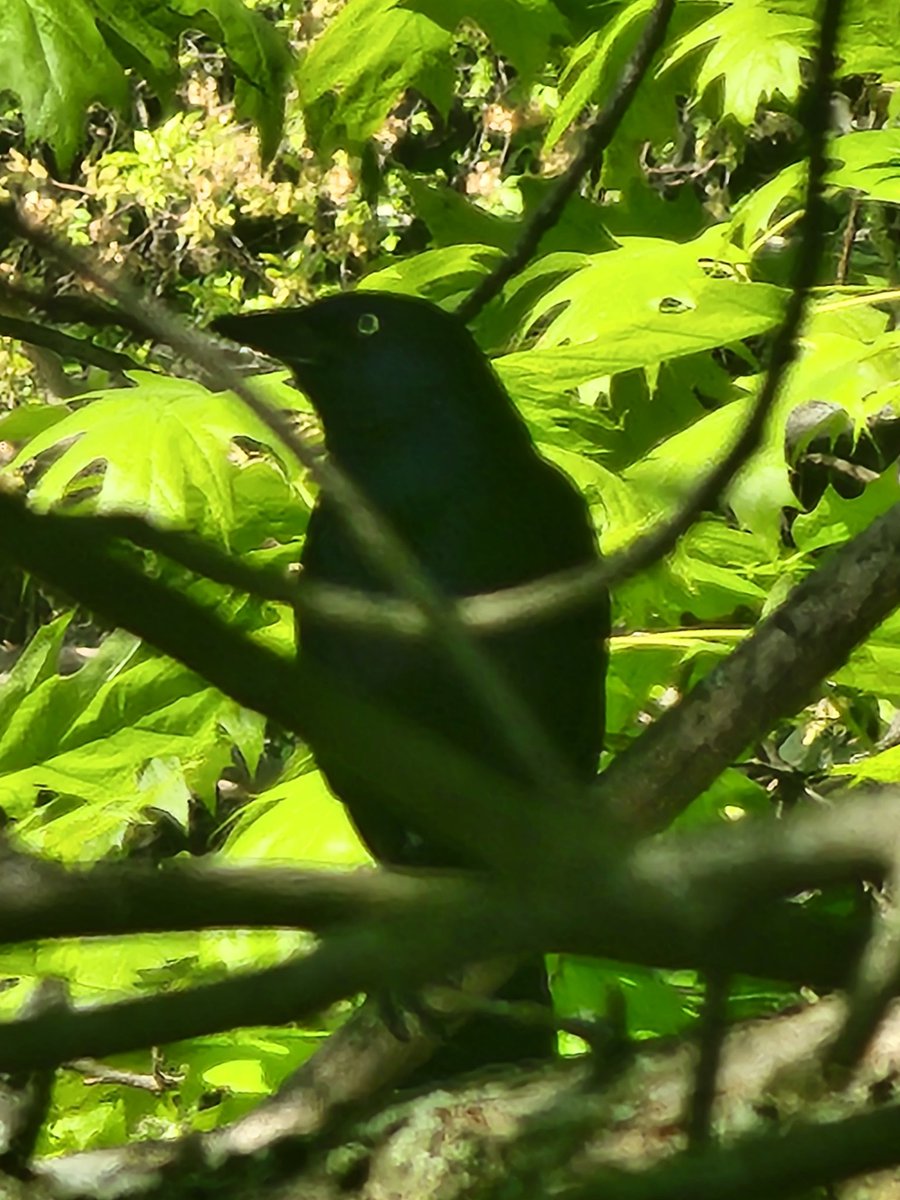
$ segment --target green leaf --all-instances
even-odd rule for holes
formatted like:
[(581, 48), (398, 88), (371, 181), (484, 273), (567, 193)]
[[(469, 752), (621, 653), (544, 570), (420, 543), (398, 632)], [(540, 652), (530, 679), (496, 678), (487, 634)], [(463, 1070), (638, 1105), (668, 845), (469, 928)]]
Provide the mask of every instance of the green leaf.
[(652, 518), (652, 512), (639, 491), (626, 480), (585, 455), (573, 453), (559, 446), (538, 441), (542, 455), (565, 471), (585, 495), (592, 507), (602, 515), (600, 522), (603, 533), (603, 548), (608, 554), (646, 529)]
[(889, 700), (896, 706), (900, 706), (900, 615), (895, 612), (859, 647), (854, 651), (847, 663), (832, 676), (836, 682), (844, 686), (874, 693), (880, 698)]
[(370, 861), (341, 803), (331, 793), (319, 771), (308, 771), (294, 779), (280, 782), (256, 798), (244, 808), (222, 852), (227, 860), (315, 863), (335, 866), (356, 865)]
[[(712, 412), (663, 442), (644, 458), (625, 471), (626, 478), (656, 504), (660, 515), (670, 512), (693, 490), (698, 480), (731, 444), (746, 421), (750, 400), (741, 399)], [(781, 508), (792, 500), (783, 453), (783, 437), (773, 430), (774, 421), (768, 428), (764, 444), (732, 482), (726, 498), (746, 527), (777, 539)]]
[[(86, 404), (31, 440), (6, 469), (14, 472), (47, 451), (63, 449), (30, 490), (29, 502), (41, 511), (79, 494), (87, 480), (99, 490), (90, 503), (96, 512), (134, 512), (173, 526), (189, 528), (227, 546), (240, 517), (236, 505), (238, 467), (231, 461), (234, 438), (245, 437), (267, 447), (276, 440), (267, 427), (230, 393), (211, 393), (192, 381), (134, 372), (138, 387), (96, 393)], [(286, 484), (273, 493), (279, 505), (290, 495)]]
[(461, 22), (468, 19), (479, 26), (488, 37), (497, 53), (510, 61), (528, 83), (547, 60), (550, 43), (566, 33), (566, 23), (552, 0), (402, 0), (402, 8), (422, 14), (449, 33), (453, 33)]
[[(140, 654), (140, 641), (131, 635), (119, 631), (106, 638), (98, 650), (78, 672), (64, 677), (56, 672), (55, 654), (52, 660), (43, 653), (50, 635), (58, 642), (60, 626), (64, 630), (69, 618), (65, 617), (34, 637), (35, 650), (30, 644), (0, 691), (0, 704), (5, 704), (8, 691), (16, 694), (17, 702), (0, 732), (0, 773), (7, 775), (55, 753), (66, 732), (90, 702), (91, 697), (130, 666)], [(41, 662), (41, 669), (35, 672), (31, 666), (37, 657)], [(27, 689), (22, 686), (27, 678)]]
[(700, 620), (714, 620), (725, 616), (741, 605), (757, 612), (761, 608), (778, 567), (773, 559), (771, 543), (764, 538), (714, 520), (704, 520), (695, 523), (679, 542), (672, 560), (673, 574), (695, 595), (695, 601), (687, 605), (689, 611)]
[(399, 0), (349, 0), (311, 48), (299, 68), (297, 82), (309, 136), (321, 155), (326, 156), (339, 146), (357, 148), (378, 129), (402, 92), (415, 85), (445, 115), (453, 95), (454, 75), (450, 56), (452, 37), (424, 15), (398, 8)]
[(621, 248), (593, 256), (569, 257), (581, 266), (543, 294), (531, 310), (530, 323), (548, 315), (552, 318), (533, 351), (505, 355), (494, 363), (513, 395), (536, 398), (558, 396), (562, 391), (607, 374), (643, 367), (763, 333), (779, 323), (787, 293), (771, 285), (751, 283), (732, 270), (732, 277), (718, 278), (709, 238), (682, 245), (655, 238), (624, 239)]
[(20, 106), (29, 140), (44, 140), (51, 146), (63, 171), (67, 171), (81, 142), (88, 108), (95, 101), (117, 111), (127, 104), (128, 90), (125, 75), (100, 35), (90, 0), (5, 0), (0, 9), (0, 90), (13, 94)]
[(136, 72), (150, 82), (157, 94), (167, 96), (175, 87), (178, 77), (177, 45), (178, 27), (168, 22), (169, 15), (168, 6), (162, 6), (152, 0), (89, 0), (99, 26), (109, 47), (121, 65)]
[(829, 146), (830, 166), (825, 180), (830, 184), (853, 189), (873, 199), (893, 204), (900, 203), (900, 128), (887, 128), (875, 130), (862, 130), (833, 139)]
[(562, 1015), (581, 1018), (603, 1014), (610, 992), (617, 995), (625, 1011), (616, 1019), (623, 1020), (628, 1037), (637, 1039), (673, 1035), (683, 1031), (696, 1017), (699, 997), (667, 982), (667, 972), (638, 967), (623, 968), (621, 964), (568, 955), (552, 956), (553, 967), (550, 974), (554, 1005)]
[(0, 419), (0, 439), (15, 442), (33, 437), (63, 420), (72, 411), (68, 406), (60, 404), (23, 404), (4, 414)]
[(551, 149), (587, 104), (604, 100), (601, 83), (608, 92), (615, 79), (615, 71), (610, 69), (610, 62), (621, 49), (620, 42), (628, 42), (636, 37), (653, 6), (652, 0), (634, 0), (623, 8), (600, 30), (592, 31), (574, 50), (561, 80), (562, 99), (547, 132), (545, 144), (547, 149)]
[(798, 97), (801, 79), (800, 62), (810, 56), (810, 48), (815, 43), (816, 23), (810, 14), (777, 6), (770, 0), (732, 0), (721, 11), (683, 35), (676, 43), (661, 70), (668, 70), (696, 51), (708, 48), (696, 77), (695, 94), (702, 97), (715, 82), (721, 85), (717, 93), (722, 116), (733, 116), (743, 127), (753, 123), (760, 103), (779, 96), (792, 103)]
[[(863, 410), (868, 395), (896, 376), (900, 366), (897, 333), (889, 332), (868, 343), (832, 331), (835, 314), (825, 311), (821, 314), (814, 312), (802, 333), (802, 353), (788, 375), (766, 428), (763, 444), (730, 484), (725, 497), (743, 526), (776, 543), (780, 536), (781, 508), (797, 504), (788, 483), (784, 451), (785, 424), (792, 409), (813, 397), (841, 404), (853, 416)], [(725, 451), (746, 419), (749, 400), (745, 398), (724, 405), (666, 439), (623, 474), (662, 515), (684, 499), (695, 485), (698, 477)], [(798, 538), (805, 539), (808, 518), (799, 518)], [(757, 387), (759, 382), (746, 381), (747, 386)]]
[[(441, 247), (470, 243), (494, 247), (510, 252), (521, 235), (524, 224), (545, 199), (554, 181), (524, 176), (519, 178), (507, 177), (504, 181), (506, 187), (517, 187), (522, 197), (522, 216), (517, 218), (501, 217), (468, 200), (453, 189), (411, 176), (405, 176), (404, 180), (417, 214), (427, 225), (434, 241)], [(542, 255), (565, 249), (593, 254), (612, 247), (616, 244), (603, 224), (604, 212), (599, 206), (577, 194), (569, 200), (559, 219), (540, 241), (539, 248)]]
[[(610, 644), (611, 652), (609, 673), (607, 679), (607, 726), (610, 733), (634, 736), (640, 726), (640, 714), (660, 699), (669, 687), (683, 689), (686, 664), (699, 662), (711, 666), (735, 648), (746, 635), (740, 628), (639, 628), (649, 623), (660, 624), (660, 606), (665, 604), (665, 576), (658, 568), (651, 587), (646, 589), (643, 576), (616, 590), (616, 609), (622, 612), (629, 627), (639, 627), (637, 632), (613, 637)], [(630, 593), (642, 587), (648, 591), (648, 612), (643, 612), (639, 603), (632, 606)], [(677, 610), (679, 615), (686, 611), (683, 594), (677, 596)]]
[[(0, 691), (0, 710), (5, 709), (8, 688), (18, 701), (0, 734), (0, 804), (17, 820), (16, 835), (27, 847), (68, 860), (96, 858), (120, 845), (127, 829), (147, 808), (160, 808), (185, 818), (188, 792), (209, 800), (221, 768), (229, 761), (231, 740), (224, 730), (237, 706), (185, 668), (167, 659), (149, 655), (137, 639), (120, 632), (107, 638), (95, 656), (73, 675), (63, 677), (34, 671), (35, 651), (20, 669), (31, 676), (31, 688), (24, 692), (21, 677), (12, 676)], [(41, 792), (56, 793), (55, 798), (34, 807)], [(45, 634), (38, 649), (47, 646)]]
[(771, 814), (771, 803), (764, 788), (734, 768), (728, 768), (709, 789), (696, 798), (674, 823), (672, 827), (682, 829), (708, 825), (712, 822), (735, 822), (752, 815), (765, 816)]
[(419, 296), (451, 308), (455, 307), (489, 272), (501, 257), (500, 251), (486, 245), (455, 245), (444, 248), (424, 252), (369, 274), (360, 283), (360, 289), (381, 290)]
[(256, 773), (265, 743), (266, 719), (259, 713), (239, 706), (235, 706), (220, 715), (220, 723), (245, 762), (251, 775)]
[(11, 93), (20, 105), (29, 139), (46, 141), (53, 149), (63, 171), (67, 170), (83, 140), (88, 107), (95, 102), (119, 111), (129, 102), (125, 68), (146, 78), (157, 93), (166, 97), (178, 79), (179, 35), (189, 29), (200, 29), (223, 48), (237, 74), (236, 105), (239, 116), (254, 121), (260, 132), (263, 158), (271, 158), (277, 149), (283, 122), (284, 92), (291, 61), (286, 45), (270, 21), (238, 0), (116, 0), (6, 0), (0, 11), (0, 90)]
[(896, 54), (897, 32), (900, 27), (900, 0), (880, 0), (876, 5), (869, 0), (848, 0), (842, 18), (841, 37), (838, 51), (843, 76), (877, 74), (882, 76), (884, 83), (897, 83), (900, 79), (900, 57)]
[(888, 470), (877, 480), (867, 485), (862, 494), (854, 499), (844, 499), (829, 485), (815, 509), (808, 513), (801, 513), (793, 523), (792, 532), (797, 548), (808, 555), (829, 546), (842, 544), (869, 526), (874, 519), (884, 513), (900, 500), (900, 488), (895, 467)]
[(221, 45), (237, 76), (235, 95), (236, 112), (239, 118), (252, 121), (259, 131), (262, 161), (269, 161), (277, 152), (283, 129), (285, 91), (292, 63), (290, 51), (270, 20), (245, 5), (242, 0), (167, 0), (167, 15), (177, 15), (180, 32), (189, 28), (201, 28), (212, 40)]
[(180, 1107), (194, 1108), (211, 1088), (257, 1096), (271, 1092), (306, 1060), (321, 1042), (322, 1034), (297, 1029), (281, 1028), (276, 1030), (246, 1028), (221, 1035), (201, 1038), (176, 1044), (168, 1048), (168, 1053), (181, 1063), (186, 1075), (179, 1092)]
[[(38, 629), (17, 660), (0, 688), (0, 730), (6, 730), (9, 723), (27, 695), (35, 688), (55, 674), (60, 649), (73, 614), (66, 613)], [(0, 760), (5, 739), (5, 734), (0, 734)]]
[(491, 246), (507, 252), (512, 249), (519, 226), (517, 221), (491, 213), (443, 184), (433, 182), (405, 173), (401, 173), (416, 214), (427, 225), (433, 241), (441, 248), (464, 244)]
[(128, 1139), (128, 1131), (124, 1121), (124, 1104), (107, 1102), (90, 1105), (75, 1105), (68, 1111), (51, 1119), (41, 1135), (46, 1140), (41, 1146), (41, 1153), (63, 1154), (124, 1144)]
[(835, 765), (832, 769), (833, 774), (849, 778), (855, 783), (873, 782), (884, 784), (890, 784), (900, 782), (900, 746), (894, 746), (855, 762)]
[(806, 174), (803, 162), (788, 166), (766, 183), (750, 192), (735, 207), (731, 221), (733, 234), (737, 240), (739, 232), (743, 232), (742, 244), (748, 247), (755, 238), (770, 227), (776, 214), (786, 208), (795, 212), (799, 207), (803, 191)]
[(815, 312), (802, 334), (803, 353), (788, 379), (787, 388), (788, 403), (795, 405), (811, 399), (833, 402), (844, 408), (858, 428), (868, 413), (870, 396), (895, 382), (900, 376), (900, 332), (889, 331), (874, 338), (861, 336), (849, 331), (843, 332), (831, 322), (834, 315), (827, 311), (829, 301), (825, 301), (822, 316)]
[[(900, 130), (893, 128), (875, 130), (861, 130), (834, 138), (829, 142), (828, 153), (829, 163), (825, 178), (827, 185), (851, 189), (871, 199), (900, 204)], [(799, 209), (806, 172), (806, 163), (794, 163), (781, 171), (773, 178), (747, 195), (735, 209), (732, 219), (733, 231), (743, 230), (745, 245), (770, 226), (776, 213), (786, 208), (790, 211)]]

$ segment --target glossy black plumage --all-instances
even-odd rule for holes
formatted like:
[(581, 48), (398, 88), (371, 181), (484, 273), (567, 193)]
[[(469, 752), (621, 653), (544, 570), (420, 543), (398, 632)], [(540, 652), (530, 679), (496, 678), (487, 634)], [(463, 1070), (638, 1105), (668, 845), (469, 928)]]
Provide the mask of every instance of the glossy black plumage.
[[(328, 450), (386, 516), (439, 586), (454, 597), (492, 591), (593, 560), (598, 552), (586, 505), (570, 481), (538, 454), (526, 427), (468, 330), (452, 315), (424, 301), (384, 293), (358, 292), (328, 298), (307, 307), (219, 319), (215, 330), (287, 363), (321, 416)], [(603, 685), (609, 617), (605, 599), (589, 608), (482, 639), (483, 647), (532, 709), (574, 775), (585, 782), (594, 775), (603, 734)], [(492, 766), (521, 780), (523, 770), (455, 672), (439, 653), (423, 644), (352, 632), (317, 619), (303, 618), (299, 669), (306, 654), (335, 671), (347, 682), (414, 721), (427, 726)], [(453, 851), (401, 826), (384, 806), (376, 783), (355, 772), (353, 762), (322, 754), (319, 764), (376, 857), (389, 863), (442, 866), (458, 864)], [(384, 593), (385, 582), (370, 568), (326, 495), (311, 516), (303, 557), (304, 572), (317, 580)]]

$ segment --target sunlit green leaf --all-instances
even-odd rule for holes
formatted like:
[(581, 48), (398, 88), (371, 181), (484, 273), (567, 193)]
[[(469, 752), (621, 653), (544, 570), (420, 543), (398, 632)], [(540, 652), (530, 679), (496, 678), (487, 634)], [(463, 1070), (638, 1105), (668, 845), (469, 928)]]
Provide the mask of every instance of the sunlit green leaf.
[[(249, 489), (240, 486), (234, 443), (239, 436), (271, 448), (276, 438), (265, 425), (229, 393), (211, 393), (192, 381), (136, 372), (137, 387), (104, 391), (30, 440), (6, 470), (16, 471), (51, 450), (62, 450), (40, 476), (28, 495), (31, 505), (41, 511), (79, 494), (87, 482), (90, 486), (91, 506), (96, 512), (131, 512), (202, 534), (227, 545), (241, 518), (253, 519), (253, 512), (237, 510), (236, 497), (239, 490), (245, 499)], [(272, 476), (276, 510), (283, 515), (289, 495), (288, 485)], [(280, 460), (274, 454), (267, 469), (273, 473)]]
[(401, 8), (398, 0), (349, 0), (313, 45), (299, 67), (297, 80), (307, 126), (322, 154), (328, 154), (336, 145), (356, 147), (378, 129), (404, 88), (414, 86), (431, 100), (441, 113), (447, 110), (454, 89), (450, 50), (453, 38), (425, 15)]
[(734, 116), (741, 125), (750, 125), (755, 118), (759, 104), (766, 100), (795, 100), (799, 91), (802, 60), (809, 57), (817, 26), (811, 14), (774, 6), (767, 0), (732, 0), (720, 11), (685, 34), (674, 46), (662, 69), (669, 68), (696, 51), (706, 51), (695, 81), (696, 93), (702, 95), (714, 83), (720, 84), (721, 110), (724, 115)]

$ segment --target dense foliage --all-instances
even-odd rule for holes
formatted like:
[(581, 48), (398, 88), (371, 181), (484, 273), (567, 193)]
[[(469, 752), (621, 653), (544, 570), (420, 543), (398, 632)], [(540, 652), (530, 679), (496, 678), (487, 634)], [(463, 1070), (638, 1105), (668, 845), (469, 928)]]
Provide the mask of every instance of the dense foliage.
[[(579, 133), (608, 93), (651, 7), (646, 0), (598, 5), (582, 0), (329, 0), (252, 5), (233, 0), (109, 3), (105, 0), (11, 0), (0, 13), (0, 187), (38, 218), (201, 325), (227, 310), (287, 303), (347, 286), (415, 293), (452, 308), (492, 269), (577, 148)], [(674, 509), (740, 428), (766, 368), (769, 337), (784, 315), (802, 191), (805, 137), (797, 102), (819, 26), (812, 0), (679, 2), (666, 40), (601, 165), (544, 236), (534, 259), (479, 316), (474, 331), (546, 454), (586, 492), (605, 551), (618, 549)], [(900, 64), (895, 46), (900, 7), (854, 0), (845, 15), (827, 173), (829, 240), (799, 348), (759, 450), (666, 559), (615, 591), (607, 757), (614, 756), (726, 654), (828, 554), (900, 499), (891, 433), (900, 397)], [(13, 847), (69, 864), (115, 857), (206, 855), (230, 861), (357, 864), (365, 854), (302, 746), (133, 636), (99, 627), (83, 609), (5, 567), (0, 623), (10, 665), (0, 690), (0, 803)], [(0, 268), (3, 479), (39, 511), (126, 512), (196, 532), (229, 554), (287, 569), (297, 559), (312, 498), (310, 481), (234, 396), (206, 389), (195, 368), (120, 324), (23, 239), (8, 238)], [(684, 813), (682, 824), (743, 820), (864, 781), (897, 781), (900, 707), (900, 617), (883, 624), (802, 713), (776, 726)], [(344, 1015), (335, 1010), (311, 1028), (248, 1029), (164, 1047), (165, 1087), (85, 1086), (77, 1072), (61, 1072), (39, 1150), (54, 1154), (228, 1121), (275, 1087)], [(178, 934), (26, 944), (0, 950), (0, 1015), (16, 1015), (41, 977), (64, 978), (74, 999), (94, 1002), (188, 984), (291, 955), (308, 936), (288, 931)], [(561, 958), (553, 964), (559, 1011), (576, 1015), (601, 1010), (611, 985), (625, 994), (628, 1030), (640, 1038), (683, 1031), (697, 1019), (697, 977)], [(293, 643), (293, 616), (286, 607), (193, 579), (147, 556), (147, 566), (284, 655)], [(5, 333), (4, 318), (27, 316), (35, 324), (61, 323), (78, 341), (63, 349)], [(783, 1001), (783, 990), (747, 980), (731, 996), (736, 1013), (760, 1012)], [(307, 401), (276, 373), (265, 378), (266, 394), (310, 428)], [(86, 341), (131, 357), (117, 369), (77, 352)], [(117, 1062), (153, 1079), (149, 1051)]]

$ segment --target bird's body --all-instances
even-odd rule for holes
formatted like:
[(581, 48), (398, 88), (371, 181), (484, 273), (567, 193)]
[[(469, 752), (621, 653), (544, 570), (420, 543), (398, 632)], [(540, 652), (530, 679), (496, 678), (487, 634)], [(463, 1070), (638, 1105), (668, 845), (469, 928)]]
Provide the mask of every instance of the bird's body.
[[(454, 598), (493, 591), (593, 561), (598, 552), (586, 505), (572, 483), (538, 454), (521, 418), (468, 331), (455, 317), (421, 300), (378, 293), (358, 292), (325, 299), (303, 309), (223, 319), (216, 329), (287, 363), (321, 416), (328, 451), (402, 537), (437, 586)], [(487, 765), (527, 783), (522, 765), (451, 663), (429, 643), (349, 630), (318, 617), (302, 618), (299, 673), (309, 658), (364, 694), (438, 734)], [(590, 606), (480, 638), (481, 646), (535, 716), (572, 775), (585, 783), (594, 775), (603, 734), (603, 685), (609, 616), (605, 596)], [(388, 809), (376, 783), (359, 772), (350, 757), (322, 753), (319, 765), (377, 859), (394, 864), (429, 866), (461, 865), (453, 851), (402, 825)], [(395, 593), (370, 563), (327, 495), (320, 498), (310, 520), (302, 561), (304, 574), (316, 580), (380, 594)]]
[[(444, 459), (425, 470), (421, 488), (405, 477), (408, 461), (424, 467), (421, 451), (385, 447), (374, 479), (365, 472), (352, 472), (436, 582), (452, 597), (495, 591), (589, 561), (595, 548), (582, 502), (565, 479), (527, 444), (507, 453), (498, 445), (467, 447), (465, 455), (455, 454), (452, 442), (440, 440)], [(347, 630), (308, 616), (301, 628), (301, 662), (305, 654), (412, 721), (431, 728), (471, 754), (522, 779), (522, 767), (496, 727), (471, 694), (469, 685), (439, 650), (425, 644)], [(537, 716), (571, 772), (586, 781), (595, 773), (602, 729), (601, 694), (603, 642), (596, 612), (582, 612), (480, 639), (483, 648)], [(449, 865), (455, 860), (446, 848), (425, 844), (393, 821), (375, 795), (369, 804), (365, 781), (352, 778), (352, 764), (319, 760), (337, 795), (345, 799), (364, 838), (379, 859), (400, 864)], [(310, 519), (303, 559), (303, 569), (309, 578), (372, 592), (388, 590), (361, 554), (341, 515), (324, 499)]]

